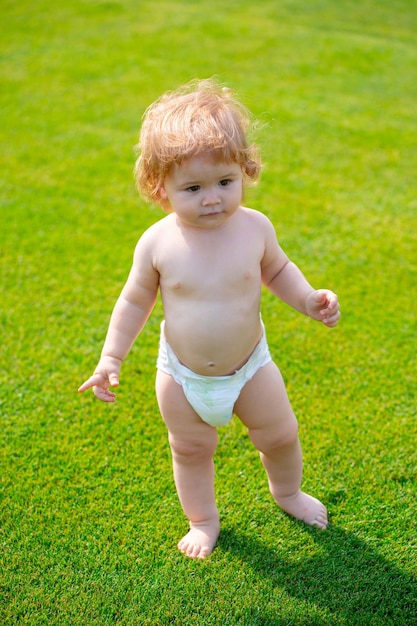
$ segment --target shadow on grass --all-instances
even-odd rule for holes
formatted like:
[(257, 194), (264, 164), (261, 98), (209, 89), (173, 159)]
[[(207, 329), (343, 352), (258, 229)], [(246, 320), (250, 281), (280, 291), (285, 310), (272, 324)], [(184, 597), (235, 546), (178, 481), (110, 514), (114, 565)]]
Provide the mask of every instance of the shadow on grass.
[[(311, 537), (318, 552), (313, 557), (287, 560), (281, 557), (278, 549), (274, 550), (264, 544), (261, 539), (255, 539), (242, 535), (231, 529), (223, 529), (218, 545), (223, 551), (228, 551), (251, 566), (255, 574), (269, 579), (273, 585), (293, 597), (326, 610), (334, 618), (328, 624), (338, 623), (351, 624), (356, 626), (383, 625), (408, 626), (417, 625), (417, 579), (384, 558), (372, 547), (340, 528), (332, 526), (326, 532), (306, 527), (302, 527)], [(271, 625), (278, 623), (266, 606), (260, 623)], [(310, 624), (325, 624), (322, 620)]]

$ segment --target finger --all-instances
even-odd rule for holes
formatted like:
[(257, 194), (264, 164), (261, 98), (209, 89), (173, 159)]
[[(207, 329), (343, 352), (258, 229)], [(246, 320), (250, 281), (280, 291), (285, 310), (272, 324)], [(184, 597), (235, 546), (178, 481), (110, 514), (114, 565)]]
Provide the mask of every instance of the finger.
[(112, 392), (105, 388), (99, 386), (95, 386), (94, 385), (93, 390), (95, 396), (102, 401), (107, 402), (114, 402), (116, 398), (116, 394)]
[(327, 295), (325, 290), (319, 289), (314, 292), (313, 297), (315, 304), (320, 305), (326, 303), (327, 299)]
[(336, 313), (330, 316), (326, 317), (324, 317), (322, 321), (326, 326), (331, 327), (332, 327), (336, 326), (341, 316), (340, 311), (337, 311)]
[(331, 292), (330, 291), (327, 295), (326, 293), (326, 298), (325, 302), (327, 306), (325, 306), (327, 307), (319, 312), (323, 315), (330, 314), (328, 313), (333, 313), (338, 306), (338, 299), (337, 295)]
[(335, 324), (335, 322), (329, 319), (325, 319), (324, 318), (323, 323), (326, 327), (333, 327)]
[(102, 378), (99, 374), (95, 374), (92, 376), (79, 387), (78, 392), (81, 393), (85, 391), (102, 382)]

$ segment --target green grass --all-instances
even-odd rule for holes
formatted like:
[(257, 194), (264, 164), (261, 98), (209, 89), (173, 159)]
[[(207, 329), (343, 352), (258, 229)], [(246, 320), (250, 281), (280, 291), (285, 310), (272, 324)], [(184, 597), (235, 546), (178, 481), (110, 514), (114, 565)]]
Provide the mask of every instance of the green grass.
[[(417, 624), (416, 456), (416, 274), (417, 6), (412, 0), (321, 0), (205, 1), (65, 0), (59, 3), (2, 1), (1, 171), (1, 425), (0, 456), (1, 516), (0, 623), (7, 625), (201, 625), (396, 626)], [(247, 193), (247, 203), (272, 218), (283, 246), (315, 285), (337, 290), (344, 310), (340, 326), (331, 332), (297, 314), (264, 293), (263, 314), (271, 350), (282, 369), (299, 422), (305, 458), (305, 487), (328, 503), (332, 527), (325, 533), (303, 527), (275, 509), (257, 455), (238, 420), (222, 431), (216, 459), (218, 500), (223, 528), (218, 547), (205, 562), (193, 562), (177, 552), (175, 544), (186, 528), (172, 481), (166, 434), (152, 390), (161, 310), (160, 302), (125, 365), (117, 404), (109, 407), (75, 391), (95, 365), (114, 302), (126, 277), (137, 237), (162, 214), (138, 198), (132, 181), (133, 154), (142, 112), (159, 95), (191, 78), (214, 75), (234, 88), (263, 124), (259, 135), (265, 166), (260, 185)]]

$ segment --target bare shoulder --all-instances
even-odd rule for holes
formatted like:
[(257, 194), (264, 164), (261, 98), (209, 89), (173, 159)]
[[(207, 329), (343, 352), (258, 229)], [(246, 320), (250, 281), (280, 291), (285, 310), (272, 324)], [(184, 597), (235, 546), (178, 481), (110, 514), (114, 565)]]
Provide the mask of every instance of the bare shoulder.
[(250, 220), (261, 225), (265, 225), (267, 224), (272, 225), (272, 224), (268, 217), (263, 213), (255, 209), (247, 207), (242, 206), (240, 208), (243, 214)]
[(169, 214), (164, 217), (153, 224), (146, 230), (143, 233), (140, 238), (138, 243), (142, 242), (146, 243), (158, 238), (169, 232), (173, 226), (173, 214)]
[(288, 261), (288, 257), (282, 249), (278, 241), (275, 228), (271, 221), (267, 216), (260, 212), (249, 208), (243, 207), (243, 214), (250, 223), (251, 232), (258, 232), (258, 236), (263, 237), (264, 250), (261, 264), (262, 270), (262, 278), (264, 283), (269, 284), (270, 280), (277, 274)]
[(275, 229), (270, 219), (264, 214), (257, 210), (251, 208), (245, 207), (241, 207), (242, 215), (247, 221), (250, 227), (257, 228), (261, 231), (268, 237), (275, 236)]
[(169, 233), (172, 229), (172, 215), (167, 215), (167, 216), (156, 222), (143, 232), (136, 245), (135, 254), (138, 254), (148, 252), (148, 253), (157, 247), (165, 237), (169, 235)]

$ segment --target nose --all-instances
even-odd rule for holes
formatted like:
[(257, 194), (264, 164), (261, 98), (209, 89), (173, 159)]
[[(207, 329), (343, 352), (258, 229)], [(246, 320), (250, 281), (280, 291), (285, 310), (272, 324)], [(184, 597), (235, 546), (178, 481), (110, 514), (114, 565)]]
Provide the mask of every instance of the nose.
[(215, 190), (209, 190), (205, 195), (202, 202), (203, 206), (207, 207), (210, 206), (214, 206), (218, 205), (221, 201), (221, 200), (218, 194)]

